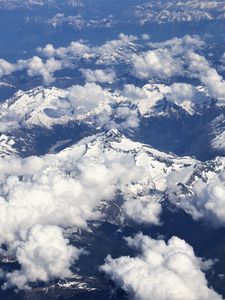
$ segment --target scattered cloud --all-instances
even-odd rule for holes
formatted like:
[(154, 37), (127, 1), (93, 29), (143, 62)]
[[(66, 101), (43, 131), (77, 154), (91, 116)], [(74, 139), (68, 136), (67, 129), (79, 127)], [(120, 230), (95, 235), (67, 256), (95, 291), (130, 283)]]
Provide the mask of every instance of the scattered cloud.
[(3, 59), (0, 59), (0, 78), (6, 75), (8, 75), (15, 71), (16, 68), (15, 65), (12, 64)]
[(195, 219), (203, 219), (207, 220), (212, 224), (216, 226), (225, 226), (225, 202), (224, 198), (225, 188), (225, 170), (218, 175), (216, 175), (207, 182), (203, 182), (202, 180), (198, 180), (195, 184), (193, 188), (193, 193), (192, 197), (187, 197), (189, 196), (183, 198), (180, 204), (181, 207), (191, 213), (192, 217)]
[(53, 76), (54, 72), (61, 69), (62, 67), (62, 63), (52, 58), (49, 59), (45, 62), (41, 61), (43, 60), (37, 56), (36, 56), (27, 62), (27, 72), (29, 76), (42, 76), (45, 84), (47, 84), (47, 85), (53, 82), (55, 79)]
[(161, 203), (157, 202), (155, 199), (151, 199), (151, 197), (146, 198), (148, 199), (140, 199), (142, 198), (136, 199), (129, 199), (129, 201), (126, 201), (122, 207), (122, 209), (125, 215), (129, 218), (134, 220), (138, 223), (145, 224), (149, 224), (160, 225), (160, 217), (162, 210), (162, 208)]
[(178, 55), (183, 54), (186, 50), (194, 49), (192, 50), (201, 48), (205, 46), (205, 42), (198, 36), (196, 35), (192, 36), (188, 35), (183, 36), (185, 37), (179, 38), (176, 37), (162, 42), (154, 42), (156, 43), (150, 42), (149, 41), (148, 46), (154, 49), (162, 48), (166, 49), (173, 55)]
[(98, 69), (94, 70), (90, 69), (80, 69), (81, 72), (87, 83), (88, 82), (95, 82), (110, 83), (110, 84), (114, 82), (116, 78), (116, 75), (114, 71), (110, 71)]
[(43, 281), (45, 282), (56, 278), (71, 277), (72, 275), (70, 268), (75, 260), (77, 260), (82, 251), (73, 246), (69, 245), (69, 240), (65, 239), (63, 235), (63, 230), (59, 227), (50, 225), (44, 226), (40, 225), (36, 225), (29, 230), (23, 233), (20, 241), (16, 243), (12, 247), (15, 252), (16, 258), (22, 269), (12, 272), (5, 273), (8, 282), (4, 284), (3, 288), (7, 288), (15, 285), (19, 289), (28, 288), (28, 283), (31, 282)]
[(36, 49), (39, 53), (49, 58), (57, 57), (58, 58), (64, 58), (68, 56), (74, 56), (74, 57), (83, 55), (88, 53), (92, 50), (82, 41), (72, 41), (68, 47), (64, 47), (54, 48), (55, 47), (51, 44), (48, 44), (43, 48), (40, 47)]
[[(95, 65), (103, 64), (108, 65), (119, 60), (124, 56), (128, 59), (130, 54), (134, 51), (130, 50), (127, 54), (127, 47), (137, 40), (137, 37), (131, 35), (129, 36), (122, 33), (118, 35), (118, 39), (108, 41), (100, 46), (90, 47), (83, 41), (74, 41), (69, 44), (69, 46), (65, 47), (54, 48), (53, 44), (48, 44), (42, 48), (40, 47), (36, 49), (40, 56), (43, 56), (44, 58), (38, 56), (25, 60), (18, 60), (14, 65), (0, 58), (0, 77), (11, 74), (16, 71), (26, 70), (29, 76), (41, 76), (45, 84), (49, 85), (55, 80), (54, 73), (59, 70), (67, 68), (74, 68), (74, 60), (84, 59), (88, 60), (92, 58), (96, 59)], [(107, 82), (112, 83), (115, 79), (115, 71), (106, 71), (99, 69), (95, 70), (87, 69), (81, 69), (82, 74), (87, 80), (87, 82)]]
[(52, 59), (54, 58), (48, 59), (44, 62), (40, 57), (36, 56), (32, 58), (27, 60), (19, 60), (14, 64), (12, 64), (4, 60), (0, 59), (0, 77), (11, 74), (16, 71), (19, 71), (26, 70), (28, 75), (31, 76), (40, 76), (42, 77), (45, 84), (47, 85), (53, 82), (55, 79), (53, 75), (55, 71), (62, 69), (62, 62), (58, 60)]
[(95, 83), (87, 83), (83, 86), (77, 85), (75, 85), (69, 88), (69, 91), (68, 98), (70, 102), (75, 109), (75, 114), (83, 113), (87, 113), (92, 111), (98, 107), (99, 105), (103, 105), (107, 101), (107, 97), (103, 89), (100, 85), (98, 85)]
[(220, 76), (216, 70), (217, 69), (212, 68), (207, 60), (202, 56), (190, 50), (187, 54), (188, 66), (189, 72), (194, 76), (200, 79), (201, 82), (206, 86), (211, 97), (216, 98), (225, 98), (225, 82), (222, 76)]
[[(82, 40), (71, 42), (69, 46), (56, 48), (52, 45), (48, 44), (43, 48), (37, 48), (38, 54), (44, 56), (44, 59), (38, 56), (25, 60), (18, 60), (16, 63), (12, 64), (0, 58), (0, 77), (11, 74), (16, 71), (26, 70), (29, 76), (41, 76), (46, 85), (50, 84), (55, 80), (54, 73), (59, 70), (67, 68), (75, 68), (75, 63), (81, 59), (89, 62), (91, 60), (95, 66), (103, 65), (110, 66), (117, 63), (122, 62), (133, 65), (132, 72), (135, 76), (141, 79), (148, 79), (155, 78), (163, 80), (179, 75), (199, 78), (202, 83), (206, 86), (211, 97), (216, 98), (225, 98), (225, 85), (223, 77), (211, 66), (204, 56), (197, 54), (196, 51), (205, 47), (205, 42), (197, 36), (186, 35), (181, 38), (175, 38), (161, 42), (148, 42), (147, 44), (152, 50), (141, 52), (137, 43), (138, 37), (131, 35), (129, 36), (121, 33), (117, 39), (108, 41), (101, 45), (92, 47)], [(113, 83), (116, 79), (116, 74), (114, 70), (104, 70), (100, 68), (93, 69), (87, 68), (88, 69), (81, 68), (80, 71), (87, 82)], [(141, 36), (142, 40), (146, 40), (149, 38), (147, 34)]]
[(174, 236), (167, 243), (162, 240), (155, 240), (141, 234), (137, 234), (134, 238), (127, 238), (128, 245), (138, 249), (142, 252), (136, 257), (132, 257), (126, 256), (114, 259), (110, 255), (106, 258), (105, 263), (101, 268), (116, 284), (122, 288), (133, 298), (139, 300), (203, 300), (218, 300), (223, 298), (207, 286), (207, 281), (204, 274), (201, 269), (204, 264), (201, 259), (197, 258), (194, 253), (193, 248), (183, 240)]
[(178, 59), (176, 61), (171, 54), (164, 50), (151, 50), (153, 51), (149, 51), (142, 53), (144, 54), (133, 54), (132, 58), (133, 68), (133, 72), (135, 76), (142, 79), (155, 77), (162, 78), (168, 78), (177, 75), (182, 74), (183, 70), (181, 65)]
[(130, 84), (125, 84), (122, 93), (122, 95), (130, 99), (136, 100), (139, 99), (144, 99), (148, 98), (148, 96), (146, 92), (143, 88), (135, 86), (136, 85)]
[(86, 59), (95, 58), (97, 59), (96, 64), (102, 64), (102, 63), (106, 64), (115, 63), (117, 59), (127, 52), (126, 48), (133, 44), (137, 39), (137, 37), (132, 35), (126, 35), (122, 33), (118, 35), (118, 39), (110, 40), (99, 46), (95, 46), (91, 47), (84, 43), (84, 41), (75, 41), (71, 43), (68, 47), (64, 47), (54, 48), (54, 46), (50, 44), (47, 45), (43, 48), (39, 47), (37, 50), (40, 54), (45, 56), (49, 58), (57, 57), (66, 60), (72, 60), (76, 58), (81, 58)]

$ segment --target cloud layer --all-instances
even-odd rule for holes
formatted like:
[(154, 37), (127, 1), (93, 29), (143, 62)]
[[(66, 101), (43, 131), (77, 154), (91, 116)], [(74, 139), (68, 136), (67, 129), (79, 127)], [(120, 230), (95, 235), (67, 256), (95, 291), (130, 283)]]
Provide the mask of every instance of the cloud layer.
[[(5, 274), (6, 282), (5, 287), (16, 285), (19, 289), (27, 287), (29, 282), (46, 281), (59, 277), (70, 276), (71, 274), (69, 270), (73, 261), (77, 259), (81, 251), (69, 245), (68, 240), (63, 237), (63, 230), (69, 228), (78, 228), (87, 229), (87, 221), (103, 218), (100, 208), (102, 202), (109, 202), (115, 198), (118, 192), (123, 197), (125, 202), (131, 202), (122, 208), (126, 216), (138, 222), (152, 223), (159, 224), (160, 204), (155, 204), (150, 201), (140, 202), (136, 198), (135, 203), (130, 200), (136, 184), (138, 192), (140, 183), (147, 175), (147, 170), (141, 165), (137, 165), (132, 155), (112, 150), (104, 150), (104, 142), (96, 143), (97, 136), (85, 139), (76, 145), (57, 154), (49, 154), (42, 157), (31, 157), (23, 159), (10, 157), (0, 158), (0, 244), (7, 245), (7, 253), (15, 257), (21, 266), (21, 270)], [(137, 216), (137, 209), (144, 212)], [(55, 260), (57, 255), (57, 263)]]
[[(54, 48), (54, 45), (48, 44), (42, 48), (36, 49), (41, 57), (37, 56), (26, 60), (19, 60), (13, 64), (0, 58), (0, 77), (11, 74), (16, 71), (26, 70), (28, 76), (39, 76), (43, 78), (44, 84), (48, 85), (55, 81), (55, 72), (64, 69), (69, 68), (73, 69), (82, 62), (92, 63), (92, 68), (79, 68), (86, 82), (112, 83), (117, 80), (115, 70), (110, 69), (113, 64), (115, 68), (119, 63), (123, 63), (125, 68), (127, 67), (130, 73), (143, 80), (155, 79), (163, 81), (175, 76), (184, 76), (190, 78), (197, 78), (207, 89), (211, 98), (225, 98), (225, 84), (223, 78), (204, 56), (199, 54), (206, 45), (204, 41), (197, 36), (192, 36), (186, 35), (181, 38), (175, 38), (166, 41), (155, 43), (147, 41), (145, 46), (151, 48), (145, 51), (141, 51), (139, 42), (144, 40), (132, 35), (129, 36), (121, 33), (117, 39), (108, 41), (99, 46), (91, 46), (83, 40), (71, 42), (67, 47)], [(104, 65), (104, 70), (101, 66)]]

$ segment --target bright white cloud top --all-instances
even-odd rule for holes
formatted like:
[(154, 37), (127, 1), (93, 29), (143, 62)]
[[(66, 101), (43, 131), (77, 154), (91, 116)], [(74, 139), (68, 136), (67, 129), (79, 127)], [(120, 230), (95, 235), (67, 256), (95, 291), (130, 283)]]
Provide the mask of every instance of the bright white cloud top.
[(126, 256), (114, 259), (110, 255), (106, 258), (105, 263), (101, 268), (115, 283), (126, 291), (132, 299), (144, 300), (218, 300), (223, 298), (209, 287), (208, 287), (206, 278), (202, 270), (204, 264), (200, 258), (196, 257), (192, 247), (183, 240), (174, 236), (167, 243), (162, 240), (155, 240), (141, 234), (137, 234), (134, 238), (127, 238), (127, 241), (130, 246), (138, 249), (141, 253), (135, 257)]

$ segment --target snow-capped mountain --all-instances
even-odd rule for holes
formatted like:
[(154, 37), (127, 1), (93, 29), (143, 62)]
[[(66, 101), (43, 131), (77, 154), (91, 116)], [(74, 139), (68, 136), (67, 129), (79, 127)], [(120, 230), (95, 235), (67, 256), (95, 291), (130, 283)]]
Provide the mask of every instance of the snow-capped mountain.
[[(59, 124), (65, 124), (71, 121), (88, 121), (92, 115), (96, 115), (106, 110), (110, 115), (113, 111), (109, 104), (120, 105), (128, 104), (132, 110), (136, 110), (137, 113), (146, 118), (155, 115), (159, 116), (167, 114), (174, 104), (184, 110), (191, 115), (201, 112), (201, 109), (207, 109), (213, 102), (208, 95), (206, 90), (200, 86), (196, 88), (197, 93), (195, 96), (196, 102), (192, 99), (188, 99), (186, 101), (178, 102), (174, 98), (170, 87), (163, 84), (152, 84), (148, 83), (141, 88), (136, 88), (132, 85), (127, 85), (124, 91), (118, 91), (102, 90), (101, 100), (95, 109), (89, 112), (84, 112), (74, 105), (73, 101), (69, 99), (69, 90), (62, 89), (54, 87), (50, 88), (45, 88), (41, 86), (25, 92), (19, 91), (10, 99), (0, 105), (1, 116), (0, 117), (0, 124), (4, 127), (4, 122), (7, 123), (8, 130), (19, 126), (26, 127), (39, 126), (49, 128), (54, 125)], [(74, 98), (79, 97), (79, 95), (74, 95)], [(91, 98), (91, 95), (86, 96)]]
[(51, 88), (38, 87), (27, 92), (19, 91), (10, 99), (1, 104), (0, 107), (1, 113), (0, 120), (3, 128), (5, 122), (9, 130), (20, 127), (31, 127), (38, 126), (47, 128), (51, 128), (53, 125), (60, 124), (65, 124), (71, 121), (77, 121), (86, 120), (101, 111), (107, 108), (107, 94), (106, 96), (106, 100), (103, 100), (99, 107), (91, 112), (82, 112), (68, 99), (69, 91), (60, 89), (55, 87)]
[(0, 299), (15, 300), (53, 300), (57, 299), (114, 300), (136, 299), (141, 300), (217, 300), (225, 298), (225, 242), (224, 238), (225, 228), (225, 59), (224, 30), (225, 2), (221, 0), (52, 0), (0, 0), (0, 252)]
[[(143, 182), (143, 186), (147, 189), (147, 195), (150, 190), (163, 192), (166, 188), (166, 178), (169, 173), (173, 171), (182, 169), (185, 165), (185, 167), (193, 165), (198, 161), (189, 157), (178, 157), (170, 153), (161, 152), (155, 149), (148, 145), (143, 144), (132, 140), (126, 137), (121, 133), (117, 130), (111, 130), (107, 132), (82, 140), (81, 143), (87, 142), (86, 146), (88, 150), (85, 155), (89, 155), (89, 151), (94, 154), (94, 149), (96, 148), (103, 152), (110, 152), (113, 157), (113, 153), (120, 153), (130, 155), (134, 158), (136, 165), (142, 167), (146, 168), (146, 177)], [(131, 192), (136, 190), (135, 186), (131, 187)], [(74, 147), (63, 150), (68, 151)]]
[[(128, 124), (130, 119), (135, 118), (136, 139), (151, 145), (161, 151), (170, 151), (180, 155), (195, 155), (200, 158), (207, 159), (214, 154), (221, 155), (224, 151), (223, 136), (224, 120), (223, 116), (224, 106), (222, 101), (216, 101), (210, 98), (206, 89), (200, 86), (194, 87), (195, 91), (192, 99), (184, 98), (178, 102), (176, 94), (172, 93), (171, 87), (164, 84), (157, 84), (149, 83), (140, 88), (133, 85), (126, 85), (123, 90), (117, 90), (103, 89), (97, 85), (74, 86), (68, 89), (38, 87), (25, 92), (19, 91), (11, 98), (0, 105), (0, 128), (1, 132), (11, 136), (15, 143), (13, 147), (22, 153), (35, 154), (34, 145), (38, 149), (39, 139), (48, 137), (45, 147), (40, 153), (46, 153), (57, 143), (65, 140), (76, 141), (85, 136), (85, 132), (92, 132), (96, 126), (97, 131), (102, 129), (119, 128), (123, 131), (123, 124)], [(178, 144), (174, 143), (170, 145), (169, 141), (172, 135), (177, 136)], [(208, 149), (206, 158), (202, 144)], [(94, 95), (92, 89), (97, 89), (98, 93)], [(84, 106), (80, 105), (84, 98), (85, 94)], [(91, 101), (94, 96), (96, 102)], [(163, 124), (168, 124), (165, 129)]]
[[(22, 1), (16, 0), (8, 0), (10, 1), (1, 0), (0, 3), (0, 8), (8, 9), (27, 8), (31, 9), (30, 8), (48, 5), (54, 7), (60, 6), (60, 1), (56, 0), (27, 0), (20, 2)], [(82, 5), (83, 5), (81, 0), (67, 0), (66, 3), (68, 6), (75, 7), (82, 7)]]
[(194, 22), (202, 22), (206, 21), (219, 20), (223, 18), (224, 10), (224, 1), (194, 1), (157, 1), (153, 3), (152, 1), (147, 1), (143, 4), (137, 5), (134, 14), (138, 22), (142, 25), (146, 23), (156, 23), (161, 24), (165, 23)]

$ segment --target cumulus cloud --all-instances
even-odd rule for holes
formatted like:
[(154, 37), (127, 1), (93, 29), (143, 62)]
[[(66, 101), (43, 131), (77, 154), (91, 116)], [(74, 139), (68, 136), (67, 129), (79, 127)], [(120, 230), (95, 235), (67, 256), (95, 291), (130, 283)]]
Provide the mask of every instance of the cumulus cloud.
[(85, 44), (81, 41), (72, 41), (68, 47), (64, 47), (54, 48), (55, 47), (51, 44), (47, 44), (44, 48), (38, 47), (37, 50), (40, 54), (42, 54), (47, 57), (51, 58), (56, 57), (63, 58), (66, 56), (71, 56), (69, 55), (76, 56), (80, 56), (90, 52), (90, 48)]
[(164, 78), (168, 78), (182, 73), (182, 67), (178, 59), (174, 59), (174, 57), (168, 52), (164, 50), (151, 50), (153, 51), (149, 51), (142, 53), (144, 54), (133, 54), (132, 58), (133, 68), (133, 74), (139, 78), (144, 78), (142, 79), (155, 77)]
[(4, 60), (0, 59), (0, 77), (11, 74), (16, 71), (26, 70), (28, 75), (31, 76), (39, 76), (43, 77), (43, 79), (44, 83), (48, 85), (54, 81), (54, 77), (53, 75), (55, 71), (62, 69), (62, 62), (53, 58), (48, 59), (44, 61), (39, 57), (38, 56), (34, 56), (33, 58), (26, 60), (19, 60), (14, 64), (12, 64)]
[(134, 128), (140, 127), (139, 126), (140, 120), (136, 111), (135, 110), (133, 111), (127, 106), (120, 106), (116, 108), (114, 112), (116, 118), (117, 118), (122, 121), (120, 122), (119, 123), (119, 127), (121, 127), (125, 129)]
[(145, 52), (141, 54), (134, 54), (132, 57), (132, 62), (134, 66), (133, 72), (137, 77), (142, 78), (153, 78), (151, 77), (167, 78), (171, 77), (175, 75), (179, 75), (184, 73), (182, 56), (184, 55), (188, 49), (197, 49), (202, 47), (206, 44), (197, 36), (192, 36), (186, 35), (181, 38), (174, 38), (166, 41), (160, 42), (149, 42), (148, 46), (152, 48), (152, 50)]
[(10, 63), (3, 59), (0, 59), (0, 78), (6, 75), (8, 75), (15, 71), (16, 67), (16, 66)]
[(138, 87), (132, 84), (125, 84), (122, 93), (122, 95), (130, 99), (135, 99), (133, 100), (140, 99), (144, 99), (148, 97), (147, 93), (146, 92), (143, 88)]
[(48, 59), (43, 59), (38, 56), (24, 60), (18, 60), (14, 65), (0, 58), (0, 77), (11, 74), (16, 71), (26, 70), (29, 76), (41, 76), (45, 84), (48, 85), (55, 80), (54, 73), (59, 70), (63, 69), (67, 67), (74, 68), (69, 61), (70, 56), (75, 57), (89, 52), (90, 50), (88, 46), (80, 42), (76, 41), (71, 43), (68, 47), (62, 47), (55, 49), (52, 44), (48, 44), (43, 48), (38, 48), (37, 51)]
[(154, 42), (149, 42), (148, 45), (152, 48), (164, 48), (168, 49), (168, 51), (174, 55), (178, 55), (182, 54), (188, 49), (196, 49), (201, 48), (206, 45), (205, 44), (205, 43), (199, 36), (195, 35), (193, 36), (187, 35), (183, 36), (185, 37), (179, 38), (176, 37), (162, 42), (158, 42), (152, 43)]
[[(140, 175), (141, 168), (136, 167), (132, 156), (113, 153), (106, 153), (97, 148), (95, 152), (91, 155), (91, 151), (84, 155), (86, 147), (85, 140), (82, 144), (55, 155), (47, 155), (41, 158), (31, 157), (25, 159), (13, 158), (7, 158), (1, 159), (1, 207), (1, 220), (2, 221), (0, 242), (14, 241), (18, 231), (31, 227), (36, 224), (45, 224), (46, 222), (54, 225), (69, 226), (86, 227), (86, 220), (99, 217), (99, 213), (95, 213), (91, 210), (102, 200), (112, 198), (117, 189), (122, 190), (130, 182), (137, 180)], [(12, 168), (8, 167), (13, 164)]]
[[(188, 70), (187, 76), (199, 78), (202, 84), (204, 84), (208, 90), (210, 96), (214, 98), (225, 98), (225, 82), (222, 76), (218, 74), (217, 70), (211, 66), (204, 56), (198, 54), (194, 51), (205, 46), (205, 42), (201, 40), (198, 36), (191, 36), (187, 35), (181, 38), (175, 38), (166, 41), (155, 43), (147, 43), (153, 50), (148, 51), (141, 54), (133, 54), (133, 63), (134, 67), (133, 71), (136, 76), (140, 78), (152, 78), (150, 77), (168, 78), (176, 75), (185, 74), (185, 64), (187, 64)], [(186, 86), (186, 93), (187, 91), (187, 84)]]
[(69, 93), (68, 98), (71, 103), (78, 113), (86, 113), (90, 112), (96, 108), (100, 105), (104, 105), (104, 101), (105, 103), (107, 101), (107, 97), (104, 91), (101, 86), (94, 83), (87, 83), (83, 86), (77, 85), (75, 85), (70, 88), (69, 89)]
[(27, 285), (29, 282), (46, 281), (57, 278), (67, 277), (67, 278), (72, 276), (72, 272), (70, 270), (72, 263), (77, 260), (82, 251), (73, 246), (69, 245), (69, 240), (64, 238), (63, 231), (60, 227), (50, 225), (44, 226), (40, 225), (36, 225), (22, 234), (21, 241), (11, 246), (15, 252), (16, 258), (22, 269), (12, 272), (6, 273), (7, 283), (2, 287), (6, 288), (12, 286), (16, 286), (20, 289), (29, 287)]
[(211, 97), (216, 98), (225, 98), (225, 82), (222, 76), (220, 76), (216, 70), (217, 69), (212, 68), (207, 60), (202, 56), (192, 51), (187, 52), (188, 68), (192, 75), (200, 79), (201, 82), (206, 86)]
[(225, 189), (225, 170), (218, 175), (216, 175), (207, 182), (203, 182), (202, 180), (198, 180), (195, 184), (192, 191), (193, 195), (190, 197), (184, 197), (181, 201), (180, 206), (184, 209), (191, 213), (192, 217), (195, 219), (204, 219), (208, 221), (212, 224), (217, 226), (220, 225), (225, 226), (225, 201), (224, 197)]
[(51, 83), (55, 80), (53, 76), (54, 72), (61, 69), (62, 67), (62, 63), (52, 58), (47, 60), (46, 62), (43, 62), (43, 60), (37, 56), (36, 56), (27, 62), (27, 72), (29, 76), (42, 76), (44, 81), (47, 85)]
[(192, 114), (196, 111), (195, 108), (201, 106), (205, 106), (211, 103), (211, 100), (205, 88), (201, 86), (195, 86), (190, 84), (184, 83), (173, 83), (172, 85), (168, 86), (164, 84), (147, 84), (141, 87), (136, 86), (131, 84), (126, 84), (121, 92), (121, 96), (124, 97), (124, 102), (129, 101), (132, 105), (136, 105), (137, 108), (141, 115), (149, 114), (151, 111), (155, 112), (158, 110), (157, 105), (160, 105), (161, 101), (164, 99), (177, 105), (181, 107), (187, 111)]
[(189, 84), (183, 83), (175, 83), (170, 86), (171, 92), (172, 93), (168, 93), (166, 97), (167, 97), (168, 100), (184, 107), (188, 109), (191, 109), (193, 105), (198, 103), (201, 104), (202, 98), (198, 93), (197, 89), (193, 86)]
[[(128, 60), (133, 50), (128, 50), (129, 46), (134, 44), (132, 43), (138, 38), (131, 35), (129, 36), (122, 33), (118, 35), (118, 39), (108, 41), (99, 46), (91, 47), (81, 40), (72, 42), (66, 47), (53, 48), (55, 47), (51, 44), (47, 44), (44, 48), (40, 47), (36, 49), (40, 56), (43, 56), (44, 58), (37, 56), (24, 60), (18, 60), (14, 65), (0, 58), (0, 77), (10, 74), (18, 70), (27, 70), (27, 74), (30, 76), (42, 76), (45, 84), (48, 85), (54, 81), (54, 73), (58, 70), (69, 68), (74, 68), (74, 60), (84, 59), (88, 60), (92, 58), (96, 58), (95, 64), (98, 65), (104, 63), (105, 65), (115, 63), (121, 59)], [(99, 69), (95, 70), (87, 69), (81, 69), (82, 74), (87, 80), (87, 82), (107, 82), (112, 83), (115, 79), (115, 71), (106, 71)]]
[(172, 94), (176, 102), (182, 102), (187, 100), (191, 100), (193, 98), (195, 89), (194, 88), (192, 85), (183, 83), (174, 83), (174, 84), (170, 86)]
[[(138, 128), (140, 123), (140, 119), (137, 110), (133, 109), (128, 105), (124, 105), (123, 103), (119, 105), (120, 106), (111, 107), (110, 113), (106, 110), (101, 111), (98, 115), (99, 116), (95, 117), (96, 126), (104, 128), (108, 130), (113, 129), (125, 130), (136, 129)], [(112, 105), (113, 106), (113, 102)]]
[[(81, 58), (87, 61), (94, 60), (94, 64), (98, 66), (102, 64), (107, 65), (111, 65), (120, 62), (127, 64), (133, 64), (132, 73), (140, 79), (154, 78), (154, 77), (163, 79), (178, 75), (185, 75), (199, 77), (202, 83), (207, 86), (212, 97), (219, 98), (224, 96), (224, 81), (214, 68), (211, 67), (205, 58), (194, 52), (197, 49), (204, 47), (205, 43), (197, 36), (191, 36), (187, 35), (182, 38), (176, 38), (158, 43), (147, 43), (152, 49), (148, 51), (136, 53), (139, 45), (135, 44), (137, 37), (132, 35), (129, 36), (121, 33), (117, 39), (108, 41), (101, 45), (91, 47), (81, 40), (72, 42), (66, 47), (53, 48), (55, 47), (49, 43), (43, 48), (38, 48), (37, 51), (46, 58), (36, 56), (26, 60), (20, 60), (13, 64), (2, 59), (0, 61), (0, 77), (4, 76), (19, 70), (26, 70), (29, 76), (42, 76), (46, 85), (54, 81), (54, 73), (58, 70), (69, 68), (74, 68), (74, 61), (78, 62)], [(111, 70), (103, 70), (99, 68), (95, 69), (79, 69), (87, 82), (114, 82), (116, 78), (115, 72)], [(187, 64), (189, 73), (184, 70)], [(146, 34), (141, 37), (145, 39), (148, 37)]]
[(112, 83), (115, 81), (116, 75), (114, 71), (107, 71), (99, 69), (95, 70), (89, 69), (80, 69), (81, 72), (87, 83), (88, 82), (97, 82), (108, 83)]
[(123, 204), (122, 209), (125, 215), (131, 219), (135, 220), (138, 223), (148, 224), (150, 223), (156, 225), (160, 225), (160, 216), (162, 211), (162, 207), (161, 204), (154, 199), (152, 200), (150, 196), (149, 198), (145, 199), (130, 199)]
[(155, 240), (141, 234), (137, 234), (134, 238), (127, 238), (127, 244), (142, 251), (137, 257), (132, 257), (126, 256), (114, 259), (110, 256), (107, 257), (105, 263), (101, 268), (106, 274), (122, 288), (133, 298), (139, 300), (203, 300), (218, 300), (223, 298), (207, 286), (207, 281), (204, 274), (201, 269), (204, 264), (201, 259), (196, 257), (192, 247), (184, 241), (174, 236), (166, 243), (162, 240)]
[(94, 49), (97, 50), (101, 52), (102, 53), (104, 53), (104, 51), (109, 52), (111, 52), (116, 49), (120, 47), (123, 47), (128, 45), (137, 40), (137, 37), (133, 35), (128, 35), (121, 33), (120, 33), (118, 37), (118, 39), (108, 41), (104, 44), (99, 47)]

